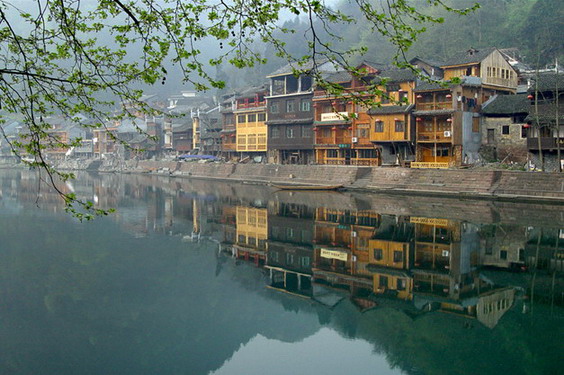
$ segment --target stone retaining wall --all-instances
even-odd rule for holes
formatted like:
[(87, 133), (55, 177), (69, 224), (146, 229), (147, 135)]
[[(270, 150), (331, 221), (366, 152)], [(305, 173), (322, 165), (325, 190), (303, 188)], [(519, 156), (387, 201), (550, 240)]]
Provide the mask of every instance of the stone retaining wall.
[[(498, 199), (551, 201), (564, 203), (564, 173), (523, 172), (502, 170), (486, 171), (455, 169), (448, 170), (342, 166), (312, 165), (241, 164), (225, 163), (211, 163), (164, 161), (127, 161), (114, 170), (136, 173), (155, 173), (183, 177), (228, 180), (259, 184), (278, 183), (312, 184), (325, 185), (343, 185), (349, 189), (403, 193)], [(113, 163), (106, 162), (98, 168), (103, 171), (112, 171)]]

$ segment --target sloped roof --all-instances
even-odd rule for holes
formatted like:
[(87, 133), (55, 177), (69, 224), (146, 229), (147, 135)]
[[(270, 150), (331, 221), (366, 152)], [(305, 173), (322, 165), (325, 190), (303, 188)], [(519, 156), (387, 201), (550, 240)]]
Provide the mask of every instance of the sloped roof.
[(410, 60), (409, 63), (412, 64), (413, 64), (414, 61), (419, 60), (433, 67), (434, 67), (441, 68), (439, 67), (446, 65), (444, 64), (446, 63), (435, 60), (427, 58), (423, 58), (418, 56), (416, 56)]
[[(441, 81), (435, 82), (419, 81), (414, 91), (416, 92), (420, 91), (439, 90), (448, 90), (459, 85), (466, 86), (480, 86), (482, 82), (480, 77), (467, 76), (462, 79), (461, 80), (460, 84), (456, 83), (452, 83), (449, 81)], [(444, 86), (440, 83), (445, 83), (448, 85)]]
[(446, 115), (451, 114), (455, 112), (454, 109), (445, 109), (441, 110), (426, 110), (414, 111), (413, 114), (415, 115), (419, 115), (423, 116), (428, 115)]
[(138, 132), (139, 130), (144, 131), (148, 130), (145, 121), (135, 118), (136, 119), (131, 119), (127, 118), (127, 119), (122, 120), (120, 124), (117, 128), (118, 133)]
[(192, 130), (192, 123), (186, 123), (182, 124), (173, 124), (173, 130), (172, 128), (173, 133), (179, 132), (183, 132), (187, 131)]
[(450, 84), (447, 86), (443, 86), (442, 87), (441, 82), (435, 82), (419, 81), (414, 91), (419, 91), (438, 90), (442, 89), (444, 90), (448, 90), (456, 85)]
[(488, 48), (479, 49), (471, 48), (468, 50), (459, 52), (448, 59), (442, 66), (443, 67), (476, 63), (478, 63), (482, 61), (496, 49), (495, 47), (490, 47)]
[(297, 62), (292, 62), (287, 64), (283, 66), (271, 73), (267, 75), (267, 78), (278, 76), (285, 75), (293, 74), (294, 69), (302, 71), (310, 71), (317, 67), (321, 71), (334, 71), (335, 69), (332, 65), (330, 69), (325, 69), (322, 67), (330, 62), (327, 58), (320, 58), (315, 60), (312, 59), (306, 62), (301, 65)]
[(395, 83), (411, 81), (415, 81), (416, 77), (412, 70), (408, 69), (388, 69), (390, 70), (383, 71), (374, 78), (373, 83), (379, 83), (383, 78), (387, 79), (387, 83)]
[(520, 113), (528, 113), (530, 105), (530, 103), (526, 96), (527, 95), (499, 95), (489, 103), (482, 108), (482, 114), (499, 115), (508, 115)]
[(334, 83), (347, 82), (351, 81), (353, 77), (351, 73), (347, 71), (337, 71), (339, 72), (329, 73), (323, 74), (322, 76), (326, 81)]
[(412, 110), (414, 106), (415, 105), (412, 104), (408, 105), (396, 105), (376, 107), (371, 108), (366, 112), (370, 115), (385, 114), (392, 114), (407, 113)]
[(549, 72), (547, 73), (541, 73), (537, 76), (531, 77), (531, 85), (528, 90), (530, 92), (534, 92), (537, 88), (535, 82), (538, 82), (538, 91), (553, 91), (557, 89), (560, 92), (564, 91), (564, 73)]

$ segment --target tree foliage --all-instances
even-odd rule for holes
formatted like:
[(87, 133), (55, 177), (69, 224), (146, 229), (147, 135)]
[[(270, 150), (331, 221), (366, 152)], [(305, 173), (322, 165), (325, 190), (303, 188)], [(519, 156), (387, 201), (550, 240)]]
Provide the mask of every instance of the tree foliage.
[[(46, 148), (77, 146), (80, 140), (65, 142), (51, 135), (45, 117), (56, 113), (80, 123), (79, 113), (97, 120), (88, 126), (95, 128), (104, 127), (108, 120), (118, 120), (129, 114), (121, 112), (111, 115), (116, 103), (127, 102), (148, 113), (155, 111), (141, 101), (142, 85), (152, 85), (164, 82), (168, 75), (167, 66), (171, 63), (180, 68), (184, 82), (192, 84), (197, 90), (224, 87), (224, 82), (210, 75), (211, 67), (226, 63), (238, 68), (247, 68), (266, 63), (267, 59), (257, 48), (257, 43), (266, 43), (277, 57), (294, 63), (297, 75), (307, 61), (323, 58), (357, 74), (350, 56), (366, 53), (369, 49), (360, 42), (351, 45), (340, 43), (345, 28), (353, 24), (361, 24), (365, 27), (364, 39), (381, 34), (395, 49), (394, 62), (405, 67), (405, 54), (429, 23), (441, 23), (445, 18), (435, 16), (428, 10), (437, 8), (463, 16), (478, 7), (476, 3), (462, 9), (457, 9), (440, 0), (428, 0), (416, 3), (408, 0), (348, 0), (348, 6), (333, 10), (318, 0), (96, 0), (56, 0), (18, 1), (0, 0), (0, 40), (2, 65), (0, 69), (0, 102), (4, 111), (21, 115), (27, 131), (24, 138), (11, 144), (15, 154), (32, 156), (31, 165), (45, 169), (52, 184), (56, 185), (54, 175), (65, 180), (74, 176), (59, 172), (50, 166), (43, 153)], [(289, 14), (297, 15), (305, 26), (305, 52), (295, 55), (280, 38), (281, 34), (292, 35), (297, 31), (291, 27), (280, 27), (281, 19)], [(76, 204), (94, 214), (106, 214), (95, 209), (91, 203), (78, 201), (75, 196), (63, 194), (72, 212), (76, 212), (71, 204)], [(215, 44), (224, 53), (208, 60), (202, 60), (202, 51)], [(326, 86), (337, 95), (343, 95), (342, 87)]]

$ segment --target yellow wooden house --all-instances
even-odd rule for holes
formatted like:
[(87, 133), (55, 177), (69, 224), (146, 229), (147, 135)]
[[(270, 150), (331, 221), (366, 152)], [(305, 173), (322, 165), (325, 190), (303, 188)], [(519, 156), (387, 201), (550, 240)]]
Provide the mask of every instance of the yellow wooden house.
[(268, 93), (266, 87), (255, 87), (247, 90), (236, 98), (236, 104), (233, 113), (235, 121), (236, 131), (236, 151), (243, 156), (266, 156), (267, 148), (267, 128), (266, 124), (267, 116), (266, 97)]
[(372, 144), (376, 147), (381, 164), (392, 165), (402, 165), (406, 162), (414, 160), (415, 148), (415, 128), (411, 112), (414, 108), (415, 98), (414, 90), (416, 85), (416, 78), (412, 70), (402, 69), (382, 71), (375, 79), (373, 83), (386, 83), (378, 87), (384, 94), (376, 99), (381, 105), (368, 109), (370, 128), (369, 137)]

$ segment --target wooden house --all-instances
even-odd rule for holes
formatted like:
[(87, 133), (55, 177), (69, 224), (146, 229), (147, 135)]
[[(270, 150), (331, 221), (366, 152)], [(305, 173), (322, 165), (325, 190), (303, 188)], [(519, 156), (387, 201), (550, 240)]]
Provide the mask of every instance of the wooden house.
[(422, 58), (417, 55), (408, 62), (417, 69), (423, 74), (434, 79), (443, 79), (443, 71), (441, 67), (445, 63), (426, 58)]
[(322, 208), (317, 208), (314, 235), (314, 251), (313, 270), (314, 280), (337, 287), (349, 289), (351, 293), (355, 294), (361, 289), (365, 295), (371, 293), (373, 288), (372, 275), (359, 265), (364, 265), (369, 257), (369, 241), (381, 218), (377, 213), (368, 210), (359, 211), (337, 210)]
[(362, 104), (362, 99), (372, 100), (372, 94), (368, 91), (367, 86), (381, 70), (373, 64), (365, 62), (356, 67), (360, 73), (358, 76), (345, 71), (326, 74), (324, 79), (331, 84), (337, 84), (344, 89), (344, 94), (340, 96), (332, 95), (320, 86), (315, 88), (313, 100), (314, 106), (314, 123), (316, 163), (321, 164), (346, 165), (379, 165), (379, 159), (377, 149), (371, 142), (370, 135), (371, 121), (367, 106)]
[(268, 213), (266, 208), (259, 208), (238, 206), (236, 209), (236, 239), (235, 243), (232, 247), (234, 256), (238, 258), (242, 258), (246, 260), (253, 260), (257, 266), (265, 264), (268, 245)]
[(452, 57), (442, 67), (445, 81), (437, 83), (424, 82), (416, 86), (416, 106), (414, 114), (416, 118), (416, 163), (412, 163), (412, 167), (423, 168), (447, 168), (454, 165), (471, 164), (480, 160), (479, 152), (481, 144), (480, 125), (480, 110), (482, 105), (495, 95), (515, 93), (517, 85), (517, 74), (501, 53), (495, 48), (481, 50), (471, 49)]
[(282, 164), (309, 164), (314, 162), (313, 143), (313, 108), (312, 104), (313, 88), (313, 77), (305, 73), (295, 78), (293, 67), (289, 64), (266, 76), (270, 79), (270, 92), (268, 98), (268, 137), (269, 161)]
[(482, 282), (479, 277), (476, 267), (479, 261), (479, 253), (480, 241), (478, 228), (474, 225), (469, 223), (462, 223), (444, 219), (420, 217), (411, 217), (410, 222), (415, 225), (415, 247), (414, 264), (412, 272), (414, 276), (414, 294), (423, 297), (427, 296), (433, 300), (448, 301), (459, 301), (475, 294), (475, 290)]
[(496, 48), (490, 48), (480, 49), (470, 48), (469, 50), (458, 53), (447, 60), (442, 67), (444, 74), (444, 80), (450, 80), (454, 78), (469, 77), (471, 76), (480, 78), (482, 87), (501, 91), (515, 93), (518, 82), (518, 78), (517, 73), (501, 52)]
[(234, 94), (231, 94), (223, 96), (221, 104), (221, 121), (222, 129), (220, 133), (221, 139), (221, 155), (228, 160), (233, 159), (236, 154), (236, 123), (234, 113), (236, 103)]
[[(564, 152), (561, 151), (564, 146), (564, 73), (559, 73), (552, 72), (548, 73), (540, 73), (530, 79), (530, 86), (528, 91), (529, 107), (529, 114), (526, 119), (527, 123), (530, 127), (528, 133), (527, 146), (533, 169), (543, 169), (546, 171), (562, 171), (564, 168)], [(542, 163), (539, 155), (542, 154)]]
[(416, 77), (412, 71), (404, 69), (382, 71), (373, 81), (385, 93), (378, 100), (381, 104), (366, 111), (369, 116), (369, 137), (372, 144), (376, 147), (381, 164), (396, 165), (415, 160), (415, 124), (412, 114), (414, 108), (415, 98), (414, 90), (416, 83)]
[(266, 157), (267, 149), (267, 128), (266, 124), (267, 116), (266, 97), (270, 91), (264, 86), (250, 88), (239, 94), (236, 98), (235, 108), (232, 113), (235, 117), (236, 131), (236, 151), (244, 157), (252, 157), (259, 156)]
[(373, 290), (375, 294), (381, 294), (405, 300), (411, 300), (413, 297), (413, 278), (411, 271), (414, 261), (414, 235), (413, 224), (407, 222), (401, 217), (383, 216), (381, 224), (376, 232), (369, 241), (369, 258), (364, 268), (373, 276)]

